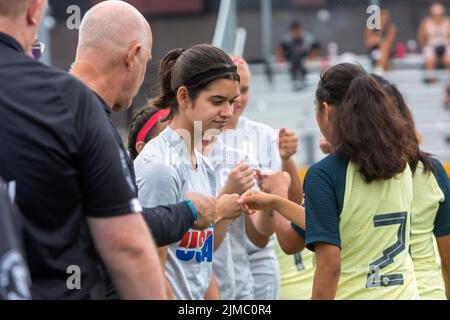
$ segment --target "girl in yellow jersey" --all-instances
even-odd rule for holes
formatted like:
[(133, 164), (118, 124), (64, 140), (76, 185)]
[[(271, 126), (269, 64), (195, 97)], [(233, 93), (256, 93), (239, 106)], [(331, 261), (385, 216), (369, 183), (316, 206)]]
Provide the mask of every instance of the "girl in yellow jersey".
[(309, 169), (305, 181), (306, 237), (305, 241), (308, 248), (315, 251), (317, 263), (312, 292), (312, 299), (418, 299), (418, 291), (411, 258), (409, 254), (411, 213), (413, 196), (412, 175), (406, 159), (410, 159), (416, 150), (405, 133), (407, 126), (401, 115), (378, 83), (360, 67), (352, 64), (340, 64), (329, 69), (322, 74), (316, 92), (316, 118), (323, 135), (332, 145), (337, 146), (333, 153)]
[[(316, 116), (319, 127), (327, 140), (336, 147), (333, 153), (309, 169), (304, 182), (306, 223), (303, 223), (303, 209), (299, 207), (284, 211), (281, 205), (288, 207), (278, 198), (254, 195), (241, 201), (254, 209), (276, 205), (276, 210), (298, 225), (293, 227), (305, 240), (306, 246), (316, 254), (316, 269), (313, 282), (312, 299), (418, 299), (418, 293), (412, 260), (409, 254), (413, 189), (412, 173), (407, 162), (416, 154), (416, 147), (409, 137), (407, 125), (398, 110), (379, 84), (360, 67), (352, 64), (340, 64), (329, 69), (321, 75), (316, 94)], [(301, 229), (306, 227), (306, 233)]]
[[(416, 137), (417, 155), (411, 159), (410, 166), (414, 173), (413, 178), (413, 204), (411, 224), (411, 243), (410, 252), (412, 257), (419, 290), (420, 299), (450, 299), (450, 186), (447, 174), (441, 163), (427, 154), (419, 150), (419, 143)], [(382, 85), (384, 89), (395, 101), (397, 106), (403, 117), (408, 123), (411, 136), (416, 138), (414, 121), (410, 111), (397, 87), (381, 77), (373, 75), (376, 80)], [(437, 243), (438, 252), (436, 252), (435, 243)]]
[(306, 300), (310, 299), (315, 268), (314, 267), (314, 253), (306, 249), (304, 249), (291, 255), (288, 255), (284, 253), (279, 243), (276, 244), (276, 252), (280, 268), (280, 277), (281, 281), (280, 294), (280, 300)]

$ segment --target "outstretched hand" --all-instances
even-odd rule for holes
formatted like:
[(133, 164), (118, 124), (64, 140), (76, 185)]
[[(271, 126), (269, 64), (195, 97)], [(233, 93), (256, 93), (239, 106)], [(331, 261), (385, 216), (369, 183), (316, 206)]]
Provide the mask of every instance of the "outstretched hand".
[(253, 213), (257, 210), (273, 210), (275, 196), (267, 193), (255, 191), (253, 190), (249, 190), (240, 197), (239, 203), (249, 211)]

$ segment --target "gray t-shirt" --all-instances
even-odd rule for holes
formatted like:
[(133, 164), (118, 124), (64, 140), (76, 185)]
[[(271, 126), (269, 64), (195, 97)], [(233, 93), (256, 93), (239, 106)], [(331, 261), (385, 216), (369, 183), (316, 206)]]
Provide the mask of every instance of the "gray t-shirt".
[[(134, 162), (138, 188), (138, 197), (144, 207), (151, 207), (162, 205), (173, 204), (182, 201), (186, 192), (193, 191), (212, 196), (216, 194), (215, 188), (216, 184), (214, 168), (205, 157), (195, 150), (195, 154), (198, 165), (196, 171), (192, 167), (189, 152), (181, 137), (168, 126), (161, 134), (146, 145)], [(202, 300), (209, 286), (211, 278), (213, 255), (214, 234), (212, 225), (203, 231), (190, 229), (179, 242), (169, 245), (165, 273), (176, 299), (185, 300)]]
[[(230, 224), (225, 239), (214, 255), (213, 269), (215, 273), (217, 282), (222, 299), (227, 300), (250, 300), (254, 299), (253, 290), (253, 279), (250, 268), (249, 256), (247, 252), (246, 244), (247, 238), (245, 224), (245, 216), (242, 215)], [(217, 180), (216, 187), (218, 192), (224, 186), (230, 172), (240, 161), (244, 161), (255, 169), (258, 168), (258, 163), (245, 153), (235, 149), (225, 146), (220, 140), (215, 143), (208, 158), (210, 159), (215, 168)]]

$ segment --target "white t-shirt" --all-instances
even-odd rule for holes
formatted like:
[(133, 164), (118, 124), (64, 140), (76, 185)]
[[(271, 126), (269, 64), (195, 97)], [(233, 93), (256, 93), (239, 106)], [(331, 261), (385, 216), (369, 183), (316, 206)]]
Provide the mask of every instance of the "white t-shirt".
[[(138, 197), (144, 207), (152, 207), (177, 203), (182, 201), (185, 193), (191, 191), (213, 196), (216, 194), (215, 188), (216, 184), (214, 169), (208, 160), (195, 150), (195, 155), (198, 165), (196, 171), (192, 167), (189, 152), (181, 137), (168, 126), (160, 135), (148, 143), (136, 159), (134, 163), (138, 188)], [(209, 286), (211, 278), (213, 256), (214, 230), (212, 225), (203, 231), (190, 229), (179, 242), (169, 245), (165, 274), (170, 284), (176, 299), (191, 300), (202, 300)]]
[[(219, 138), (221, 142), (227, 146), (244, 152), (258, 161), (258, 165), (262, 170), (281, 171), (281, 160), (279, 152), (278, 140), (278, 136), (277, 132), (267, 125), (253, 121), (245, 117), (241, 116), (238, 121), (236, 130), (226, 130)], [(274, 236), (272, 236), (265, 248), (257, 248), (247, 237), (247, 250), (249, 257), (255, 286), (254, 291), (255, 299), (277, 299), (279, 288), (279, 267), (274, 246)]]
[[(253, 278), (251, 273), (249, 257), (246, 244), (247, 238), (245, 224), (245, 217), (243, 214), (230, 224), (225, 239), (214, 255), (213, 267), (222, 300), (250, 300), (254, 299), (253, 288)], [(245, 153), (235, 149), (226, 146), (219, 140), (214, 145), (208, 157), (211, 161), (216, 171), (216, 188), (218, 192), (222, 189), (226, 182), (230, 172), (239, 162), (244, 161), (255, 169), (258, 168), (258, 163)]]

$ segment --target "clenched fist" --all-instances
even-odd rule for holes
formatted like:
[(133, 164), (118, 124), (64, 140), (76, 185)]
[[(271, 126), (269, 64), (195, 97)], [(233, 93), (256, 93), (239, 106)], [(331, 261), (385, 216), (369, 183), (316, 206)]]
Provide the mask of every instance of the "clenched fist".
[(289, 130), (285, 128), (281, 128), (279, 131), (279, 151), (281, 159), (285, 161), (290, 159), (292, 156), (296, 154), (297, 150), (298, 142), (298, 138), (295, 132), (291, 130)]
[(221, 196), (221, 197), (217, 199), (216, 208), (216, 215), (215, 224), (223, 220), (230, 219), (234, 219), (240, 216), (242, 211), (240, 201), (239, 203), (240, 197), (238, 194), (226, 194)]
[(260, 173), (262, 172), (256, 169), (256, 173), (259, 184), (261, 190), (267, 193), (278, 195), (283, 197), (287, 197), (291, 182), (291, 176), (286, 172), (277, 172), (272, 174), (266, 175)]
[(222, 190), (222, 194), (232, 194), (236, 193), (236, 194), (240, 195), (250, 189), (255, 185), (253, 173), (253, 169), (245, 162), (241, 162), (233, 168), (229, 174), (225, 185)]

